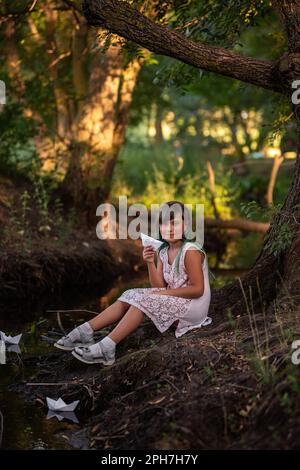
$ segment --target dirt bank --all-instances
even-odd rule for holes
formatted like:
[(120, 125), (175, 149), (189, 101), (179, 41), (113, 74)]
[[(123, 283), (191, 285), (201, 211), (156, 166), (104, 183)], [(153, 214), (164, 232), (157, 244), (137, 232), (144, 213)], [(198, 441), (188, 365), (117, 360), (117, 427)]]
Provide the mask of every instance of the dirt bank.
[(2, 252), (0, 258), (0, 305), (6, 307), (9, 302), (33, 301), (37, 298), (61, 292), (66, 289), (78, 290), (100, 286), (107, 288), (115, 278), (125, 273), (135, 272), (145, 267), (141, 257), (141, 249), (137, 242), (113, 240), (109, 241), (98, 240), (91, 242), (80, 242), (60, 248), (48, 247), (27, 252), (16, 249)]
[(161, 336), (148, 319), (132, 336), (119, 345), (116, 364), (108, 367), (83, 365), (67, 353), (56, 351), (47, 356), (25, 360), (24, 365), (31, 366), (38, 363), (38, 371), (31, 381), (45, 384), (64, 382), (62, 386), (30, 386), (20, 382), (14, 389), (32, 401), (38, 399), (44, 401), (47, 394), (62, 396), (67, 400), (80, 399), (79, 411), (85, 418), (84, 434), (88, 436), (90, 448), (137, 449), (243, 449), (286, 448), (295, 449), (300, 447), (299, 428), (300, 424), (299, 369), (290, 362), (290, 345), (293, 337), (300, 333), (297, 312), (285, 310), (279, 316), (276, 305), (254, 318), (244, 314), (234, 320), (215, 318), (213, 324), (202, 330), (194, 330), (179, 338), (175, 339), (173, 328)]

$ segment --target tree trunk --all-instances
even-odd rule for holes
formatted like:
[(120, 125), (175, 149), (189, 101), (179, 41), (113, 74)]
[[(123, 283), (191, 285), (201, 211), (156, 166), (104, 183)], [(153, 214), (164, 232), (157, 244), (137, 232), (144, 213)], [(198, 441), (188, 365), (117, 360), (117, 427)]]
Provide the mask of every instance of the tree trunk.
[(209, 179), (209, 185), (211, 197), (211, 203), (213, 207), (214, 213), (216, 219), (220, 219), (220, 215), (217, 208), (215, 198), (215, 174), (212, 166), (210, 161), (208, 159), (207, 162), (207, 167)]
[[(59, 64), (60, 50), (67, 49), (68, 45), (66, 43), (66, 47), (59, 47), (65, 44), (59, 44), (59, 34), (58, 32), (59, 16), (58, 10), (54, 8), (53, 0), (46, 0), (43, 6), (45, 16), (46, 32), (46, 49), (49, 56), (49, 66), (48, 68), (51, 79), (56, 108), (56, 134), (61, 141), (65, 141), (67, 136), (68, 136), (71, 124), (70, 120), (68, 103), (69, 99), (67, 94), (60, 83), (59, 76)], [(66, 42), (65, 37), (63, 42)]]
[(273, 204), (273, 195), (279, 169), (284, 159), (283, 155), (276, 155), (273, 160), (273, 163), (271, 172), (268, 185), (266, 196), (266, 201), (269, 206)]
[[(119, 45), (110, 45), (103, 57), (97, 50), (92, 60), (87, 95), (78, 108), (78, 112), (72, 128), (71, 155), (70, 163), (63, 183), (64, 189), (71, 197), (74, 204), (81, 208), (85, 208), (94, 221), (96, 220), (96, 209), (99, 204), (107, 199), (110, 193), (112, 177), (119, 151), (124, 141), (132, 95), (141, 64), (137, 61), (131, 62), (125, 69), (123, 64), (124, 58)], [(76, 85), (78, 90), (83, 87), (82, 81)]]
[(238, 118), (240, 115), (240, 111), (233, 110), (232, 114), (229, 117), (229, 125), (231, 132), (232, 138), (232, 142), (235, 148), (236, 154), (240, 163), (244, 163), (245, 161), (245, 155), (242, 149), (242, 145), (239, 143), (237, 138), (238, 126), (240, 123)]

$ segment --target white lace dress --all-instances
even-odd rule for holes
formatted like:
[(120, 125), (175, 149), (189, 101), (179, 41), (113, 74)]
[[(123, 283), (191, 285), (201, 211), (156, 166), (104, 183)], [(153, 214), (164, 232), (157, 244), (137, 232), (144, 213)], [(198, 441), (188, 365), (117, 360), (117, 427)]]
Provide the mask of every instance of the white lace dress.
[(167, 284), (167, 288), (136, 288), (125, 290), (117, 300), (125, 302), (138, 308), (146, 314), (153, 322), (159, 331), (163, 333), (178, 319), (175, 335), (177, 337), (181, 336), (191, 329), (201, 327), (211, 323), (212, 319), (208, 316), (211, 294), (209, 281), (207, 255), (204, 252), (205, 258), (202, 264), (204, 279), (204, 294), (198, 298), (186, 298), (169, 295), (163, 295), (153, 294), (154, 291), (164, 290), (169, 288), (173, 289), (189, 285), (189, 280), (184, 263), (185, 254), (188, 249), (196, 249), (191, 242), (187, 242), (184, 246), (180, 256), (178, 273), (175, 264), (175, 259), (171, 266), (168, 260), (168, 247), (163, 248), (159, 254), (163, 264), (163, 272), (164, 278)]

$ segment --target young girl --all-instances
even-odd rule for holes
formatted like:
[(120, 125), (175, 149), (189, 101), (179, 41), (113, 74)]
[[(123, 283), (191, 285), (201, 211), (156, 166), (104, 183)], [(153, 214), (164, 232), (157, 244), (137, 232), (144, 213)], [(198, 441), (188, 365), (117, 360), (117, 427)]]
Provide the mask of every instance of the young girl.
[[(189, 242), (186, 238), (186, 222), (184, 218), (184, 205), (176, 200), (165, 203), (170, 209), (175, 204), (181, 207), (180, 217), (172, 212), (167, 223), (163, 220), (162, 211), (159, 216), (159, 238), (163, 243), (158, 250), (157, 267), (155, 263), (155, 251), (149, 246), (144, 248), (143, 257), (147, 264), (151, 287), (128, 289), (111, 305), (94, 318), (74, 329), (66, 336), (55, 343), (56, 347), (71, 352), (79, 360), (88, 364), (99, 363), (110, 365), (115, 362), (115, 350), (118, 343), (139, 327), (146, 315), (151, 319), (160, 332), (165, 332), (174, 322), (178, 322), (176, 327), (175, 336), (180, 337), (188, 331), (211, 323), (211, 318), (207, 316), (211, 297), (207, 256), (203, 248), (195, 242)], [(119, 321), (112, 331), (100, 341), (95, 343), (93, 339), (93, 332)]]

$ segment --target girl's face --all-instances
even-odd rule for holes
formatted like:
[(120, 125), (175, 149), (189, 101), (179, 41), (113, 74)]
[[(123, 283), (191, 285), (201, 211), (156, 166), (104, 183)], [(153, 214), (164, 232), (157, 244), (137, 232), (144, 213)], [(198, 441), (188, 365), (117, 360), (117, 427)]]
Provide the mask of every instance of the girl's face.
[(184, 228), (184, 222), (181, 217), (174, 218), (174, 219), (160, 224), (160, 231), (163, 239), (169, 242), (180, 240), (183, 238)]

